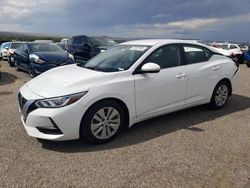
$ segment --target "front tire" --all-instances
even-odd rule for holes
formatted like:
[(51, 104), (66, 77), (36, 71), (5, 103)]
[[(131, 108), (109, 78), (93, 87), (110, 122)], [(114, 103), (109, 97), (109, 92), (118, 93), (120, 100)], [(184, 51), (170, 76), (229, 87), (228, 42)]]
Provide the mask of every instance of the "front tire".
[(11, 57), (8, 57), (8, 62), (11, 68), (12, 66), (13, 68), (14, 64), (11, 60)]
[(230, 91), (229, 84), (227, 82), (223, 81), (222, 81), (218, 83), (215, 88), (210, 102), (210, 106), (214, 109), (219, 109), (223, 108), (226, 104), (228, 100)]
[(35, 76), (34, 71), (31, 65), (29, 65), (28, 70), (29, 76), (32, 78), (36, 77)]
[(20, 69), (19, 69), (17, 61), (15, 60), (14, 62), (14, 66), (16, 71), (20, 71)]
[(88, 142), (92, 144), (100, 144), (108, 142), (114, 139), (117, 135), (125, 123), (125, 118), (124, 113), (122, 108), (119, 104), (112, 100), (106, 100), (97, 103), (92, 106), (86, 113), (83, 118), (81, 125), (80, 133), (83, 138)]

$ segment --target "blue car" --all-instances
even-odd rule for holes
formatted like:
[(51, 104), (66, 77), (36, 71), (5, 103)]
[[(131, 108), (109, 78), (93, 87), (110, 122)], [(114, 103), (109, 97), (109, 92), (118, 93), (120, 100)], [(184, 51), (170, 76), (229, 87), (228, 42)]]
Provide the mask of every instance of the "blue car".
[(74, 58), (71, 54), (64, 50), (56, 44), (54, 43), (45, 43), (31, 42), (27, 42), (20, 46), (14, 53), (14, 64), (17, 71), (22, 70), (27, 71), (32, 78), (48, 70), (56, 67), (75, 63)]

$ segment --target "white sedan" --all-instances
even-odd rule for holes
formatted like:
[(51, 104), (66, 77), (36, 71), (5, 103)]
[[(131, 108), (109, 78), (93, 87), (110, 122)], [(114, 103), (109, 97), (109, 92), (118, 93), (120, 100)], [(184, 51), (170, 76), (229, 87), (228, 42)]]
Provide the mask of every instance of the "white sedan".
[(215, 109), (221, 109), (227, 102), (233, 91), (238, 73), (238, 67), (231, 59), (221, 55), (208, 46), (194, 42), (182, 40), (141, 40), (127, 42), (117, 45), (92, 59), (85, 64), (70, 65), (56, 68), (46, 72), (25, 84), (20, 90), (18, 95), (22, 122), (28, 134), (33, 137), (55, 141), (77, 139), (81, 137), (92, 143), (103, 143), (112, 140), (118, 134), (122, 127), (130, 127), (137, 122), (179, 110), (208, 103)]

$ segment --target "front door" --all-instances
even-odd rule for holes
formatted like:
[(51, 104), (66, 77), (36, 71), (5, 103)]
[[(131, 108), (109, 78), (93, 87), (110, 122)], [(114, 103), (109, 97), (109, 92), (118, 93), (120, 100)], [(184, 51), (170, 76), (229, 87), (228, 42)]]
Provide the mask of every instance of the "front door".
[(161, 68), (161, 71), (158, 73), (134, 74), (135, 84), (135, 99), (137, 115), (139, 117), (147, 116), (148, 115), (152, 115), (155, 113), (159, 113), (185, 105), (186, 91), (187, 83), (187, 79), (186, 74), (181, 65), (180, 46), (171, 44), (173, 45), (167, 45), (159, 48), (155, 51), (145, 60), (143, 64), (150, 62), (158, 64)]

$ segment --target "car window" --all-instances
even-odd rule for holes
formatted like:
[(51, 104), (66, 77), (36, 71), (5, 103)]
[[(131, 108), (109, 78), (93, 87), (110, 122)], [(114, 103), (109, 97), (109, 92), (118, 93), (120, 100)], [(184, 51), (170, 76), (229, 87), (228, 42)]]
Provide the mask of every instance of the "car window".
[(82, 64), (81, 66), (89, 69), (106, 72), (114, 72), (123, 71), (128, 69), (146, 52), (151, 46), (131, 45), (117, 45), (113, 47), (112, 47), (106, 51), (102, 53), (101, 53), (87, 62), (86, 64)]
[(236, 49), (238, 47), (235, 45), (230, 45), (230, 49)]
[(84, 37), (74, 37), (72, 41), (72, 43), (76, 45), (80, 45), (87, 44), (87, 39)]
[(203, 49), (205, 54), (206, 60), (209, 60), (212, 56), (213, 55), (212, 52), (205, 48)]
[(12, 43), (10, 47), (10, 49), (16, 49), (23, 44), (21, 43)]
[(2, 46), (2, 48), (8, 48), (9, 47), (9, 43), (4, 43)]
[(25, 51), (28, 50), (27, 46), (25, 45), (23, 45), (22, 50), (23, 53), (27, 52)]
[(152, 53), (144, 62), (144, 64), (150, 62), (158, 64), (162, 69), (167, 68), (178, 66), (180, 65), (180, 59), (179, 46), (177, 45), (168, 45), (161, 47)]
[(194, 46), (184, 45), (184, 51), (186, 59), (186, 64), (192, 64), (206, 61), (208, 60), (202, 48), (203, 47)]
[(97, 47), (100, 46), (112, 46), (116, 44), (115, 41), (114, 41), (111, 39), (103, 37), (90, 37), (89, 39), (93, 46)]
[(227, 44), (223, 44), (222, 43), (221, 48), (224, 49), (228, 50), (229, 49), (229, 45)]
[(17, 50), (18, 52), (22, 52), (23, 50), (24, 45), (21, 45)]

